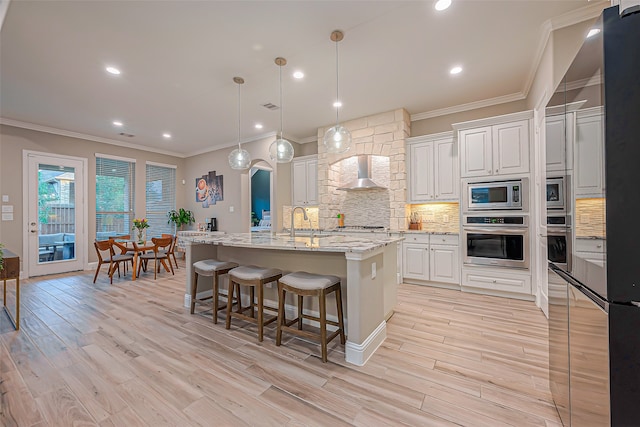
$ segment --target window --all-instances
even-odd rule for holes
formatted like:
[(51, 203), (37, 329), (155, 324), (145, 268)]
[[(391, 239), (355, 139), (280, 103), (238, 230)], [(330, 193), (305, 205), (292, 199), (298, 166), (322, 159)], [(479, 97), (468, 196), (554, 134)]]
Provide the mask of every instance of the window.
[(148, 162), (146, 166), (146, 217), (149, 223), (148, 236), (158, 236), (164, 233), (175, 233), (174, 225), (168, 223), (167, 212), (176, 208), (175, 186), (176, 182), (176, 167), (169, 165), (162, 165)]
[(130, 234), (131, 225), (133, 220), (133, 215), (135, 195), (135, 160), (96, 154), (96, 239), (101, 240), (110, 236)]

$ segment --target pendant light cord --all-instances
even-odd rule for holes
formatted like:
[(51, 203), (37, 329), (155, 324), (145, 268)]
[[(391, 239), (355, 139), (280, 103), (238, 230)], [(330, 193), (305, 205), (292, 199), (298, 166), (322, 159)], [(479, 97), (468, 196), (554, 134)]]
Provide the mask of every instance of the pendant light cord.
[(283, 139), (283, 103), (282, 98), (283, 100), (282, 91), (282, 65), (280, 65), (279, 68), (279, 78), (280, 98), (280, 139)]
[(237, 83), (238, 89), (238, 149), (241, 150), (240, 138), (241, 120), (241, 84)]
[[(337, 39), (335, 43), (336, 51), (336, 103), (340, 103), (339, 94), (339, 62), (338, 45), (339, 41)], [(340, 125), (339, 124), (339, 108), (340, 108), (339, 104), (336, 107), (336, 126)]]

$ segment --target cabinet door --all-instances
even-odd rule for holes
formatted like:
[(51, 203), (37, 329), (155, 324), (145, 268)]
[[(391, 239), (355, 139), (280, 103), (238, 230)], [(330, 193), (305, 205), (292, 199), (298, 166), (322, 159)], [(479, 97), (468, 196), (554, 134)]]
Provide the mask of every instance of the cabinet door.
[(429, 256), (428, 245), (408, 243), (403, 243), (403, 277), (405, 278), (429, 281)]
[(452, 246), (430, 245), (430, 275), (431, 281), (438, 282), (452, 283), (459, 284), (459, 264), (458, 260), (459, 256), (459, 248), (456, 246)]
[(576, 129), (574, 153), (575, 157), (575, 169), (574, 186), (576, 196), (583, 197), (602, 197), (604, 188), (603, 165), (603, 136), (602, 115), (596, 115), (594, 116), (580, 117), (576, 119)]
[(494, 125), (492, 130), (493, 142), (493, 174), (506, 174), (525, 173), (529, 172), (529, 127), (528, 120), (517, 121), (517, 122)]
[(434, 158), (434, 198), (438, 200), (446, 200), (457, 201), (459, 198), (459, 189), (460, 183), (458, 169), (458, 159), (456, 145), (452, 139), (435, 140), (433, 144)]
[(292, 162), (292, 205), (302, 205), (306, 204), (307, 198), (307, 169), (305, 161), (301, 161), (297, 162)]
[(565, 141), (567, 129), (565, 123), (566, 123), (564, 114), (559, 116), (548, 117), (546, 120), (546, 169), (548, 172), (553, 171), (563, 171), (567, 168), (566, 155), (566, 150), (565, 148), (567, 145)]
[(412, 144), (409, 151), (410, 155), (410, 202), (419, 202), (432, 201), (434, 197), (433, 168), (434, 161), (433, 156), (433, 142), (426, 143)]
[(491, 126), (480, 128), (460, 131), (460, 142), (461, 172), (462, 177), (468, 177), (492, 175), (492, 163)]
[(306, 198), (307, 204), (312, 205), (318, 205), (318, 190), (317, 186), (318, 174), (317, 160), (308, 160), (306, 163)]

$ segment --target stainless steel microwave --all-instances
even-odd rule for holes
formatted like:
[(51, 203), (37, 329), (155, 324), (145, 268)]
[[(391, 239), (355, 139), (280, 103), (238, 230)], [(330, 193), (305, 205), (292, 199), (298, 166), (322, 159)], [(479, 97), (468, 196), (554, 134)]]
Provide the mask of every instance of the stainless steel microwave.
[(566, 208), (565, 203), (565, 181), (563, 177), (556, 178), (546, 178), (546, 197), (547, 209), (558, 209), (563, 210)]
[(527, 205), (522, 202), (526, 200), (526, 179), (522, 179), (505, 181), (476, 182), (467, 183), (466, 200), (467, 204), (466, 208), (470, 211), (493, 210), (523, 210), (523, 206)]

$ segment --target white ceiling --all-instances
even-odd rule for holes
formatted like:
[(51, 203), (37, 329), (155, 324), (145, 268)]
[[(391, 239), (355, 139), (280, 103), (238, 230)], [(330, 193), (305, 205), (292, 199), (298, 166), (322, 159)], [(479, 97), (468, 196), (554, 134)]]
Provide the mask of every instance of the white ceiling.
[[(98, 140), (117, 141), (135, 147), (186, 156), (232, 145), (237, 139), (237, 87), (231, 78), (243, 76), (241, 138), (246, 141), (279, 129), (279, 110), (270, 111), (260, 105), (270, 102), (279, 106), (277, 55), (289, 60), (283, 70), (284, 136), (298, 142), (314, 141), (318, 128), (335, 122), (335, 43), (329, 39), (332, 29), (342, 29), (346, 38), (339, 44), (341, 121), (404, 107), (413, 115), (493, 98), (516, 99), (527, 94), (545, 36), (545, 22), (587, 6), (587, 0), (542, 1), (538, 0), (455, 0), (448, 10), (436, 13), (430, 1), (37, 1), (11, 0), (0, 36), (0, 117), (3, 123), (35, 128), (47, 127), (79, 134)], [(105, 73), (107, 64), (119, 67), (123, 73), (117, 77)], [(459, 63), (465, 70), (453, 78), (447, 71)], [(294, 80), (290, 74), (299, 69), (305, 73), (304, 80)], [(126, 123), (123, 128), (113, 127), (112, 121), (118, 119)], [(262, 130), (253, 129), (255, 121), (265, 124)], [(170, 141), (162, 138), (163, 131), (174, 135)], [(134, 137), (118, 136), (119, 132), (131, 133)]]

